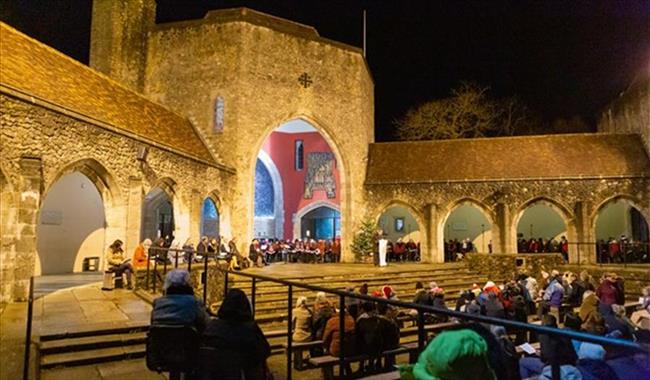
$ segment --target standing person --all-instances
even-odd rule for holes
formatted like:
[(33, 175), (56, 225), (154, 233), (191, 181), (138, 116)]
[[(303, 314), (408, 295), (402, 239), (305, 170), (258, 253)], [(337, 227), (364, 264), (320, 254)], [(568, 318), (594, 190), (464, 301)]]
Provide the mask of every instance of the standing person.
[(108, 248), (106, 255), (106, 262), (108, 263), (109, 267), (117, 276), (121, 276), (125, 272), (127, 276), (127, 289), (132, 289), (132, 279), (133, 267), (131, 264), (131, 259), (125, 259), (124, 254), (123, 247), (122, 249), (123, 242), (118, 239), (113, 242)]
[(565, 236), (562, 236), (560, 242), (560, 250), (565, 262), (569, 262), (569, 243)]
[(212, 349), (209, 357), (203, 358), (202, 375), (204, 379), (235, 380), (265, 380), (269, 374), (266, 362), (271, 353), (270, 346), (263, 333), (253, 318), (250, 302), (243, 291), (239, 289), (230, 289), (227, 294), (218, 312), (218, 318), (210, 321), (203, 334), (203, 345)]
[(142, 268), (146, 268), (148, 259), (148, 251), (152, 244), (151, 240), (147, 238), (137, 246), (134, 252), (133, 259), (133, 266), (137, 269)]
[(601, 282), (597, 290), (596, 289), (596, 294), (601, 304), (608, 305), (615, 304), (617, 300), (620, 296), (617, 289), (614, 277), (608, 273), (604, 273), (602, 277)]
[(333, 262), (340, 262), (341, 250), (341, 245), (340, 238), (336, 238), (332, 241), (331, 250), (332, 258)]

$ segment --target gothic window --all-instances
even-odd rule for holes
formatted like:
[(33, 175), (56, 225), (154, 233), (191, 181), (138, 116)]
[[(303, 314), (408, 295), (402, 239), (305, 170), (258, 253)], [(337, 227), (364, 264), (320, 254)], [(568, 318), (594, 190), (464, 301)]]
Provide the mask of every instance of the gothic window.
[(303, 140), (295, 140), (295, 159), (294, 157), (295, 165), (295, 170), (298, 171), (302, 170), (304, 166), (304, 153)]
[(223, 97), (219, 96), (215, 99), (214, 108), (214, 132), (222, 132), (224, 128), (224, 101)]

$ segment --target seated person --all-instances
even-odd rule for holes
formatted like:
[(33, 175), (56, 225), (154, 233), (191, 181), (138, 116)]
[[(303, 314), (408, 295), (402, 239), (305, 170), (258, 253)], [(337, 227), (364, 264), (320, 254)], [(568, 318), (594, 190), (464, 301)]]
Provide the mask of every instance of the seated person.
[(148, 260), (148, 251), (152, 244), (151, 240), (147, 238), (137, 246), (134, 252), (133, 261), (133, 266), (137, 269), (142, 268), (146, 268)]
[(109, 270), (120, 276), (125, 272), (127, 276), (127, 289), (133, 289), (132, 280), (133, 268), (131, 264), (131, 259), (126, 259), (124, 256), (124, 252), (122, 247), (123, 243), (120, 239), (114, 241), (108, 248), (106, 256), (106, 261), (109, 267)]
[(209, 357), (204, 357), (201, 371), (202, 379), (236, 380), (260, 380), (267, 379), (266, 359), (270, 356), (271, 351), (270, 346), (263, 333), (253, 318), (250, 302), (243, 291), (239, 289), (230, 289), (227, 294), (218, 312), (218, 318), (210, 321), (203, 334), (204, 346), (213, 349)]
[(151, 321), (151, 325), (160, 324), (191, 326), (196, 328), (199, 333), (203, 331), (209, 319), (203, 303), (194, 296), (194, 291), (190, 282), (189, 271), (182, 269), (174, 269), (166, 275), (163, 287), (163, 296), (154, 300)]

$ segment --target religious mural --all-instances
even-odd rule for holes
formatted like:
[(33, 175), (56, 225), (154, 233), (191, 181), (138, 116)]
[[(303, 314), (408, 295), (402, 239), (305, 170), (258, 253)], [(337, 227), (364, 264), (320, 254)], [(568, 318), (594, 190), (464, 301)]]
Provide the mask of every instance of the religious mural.
[(307, 174), (305, 177), (304, 199), (311, 199), (313, 195), (313, 190), (323, 190), (327, 193), (327, 198), (331, 199), (336, 197), (336, 187), (334, 173), (334, 155), (330, 152), (312, 152), (308, 154), (307, 161)]

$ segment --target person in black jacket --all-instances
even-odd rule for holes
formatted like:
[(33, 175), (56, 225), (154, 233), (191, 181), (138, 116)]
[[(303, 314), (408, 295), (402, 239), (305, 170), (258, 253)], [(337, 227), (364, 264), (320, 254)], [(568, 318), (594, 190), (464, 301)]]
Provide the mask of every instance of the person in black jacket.
[(218, 318), (211, 321), (207, 326), (203, 334), (203, 343), (201, 364), (201, 380), (265, 380), (268, 373), (266, 361), (271, 352), (269, 344), (253, 317), (250, 304), (244, 292), (239, 289), (230, 289), (227, 294), (218, 312)]

